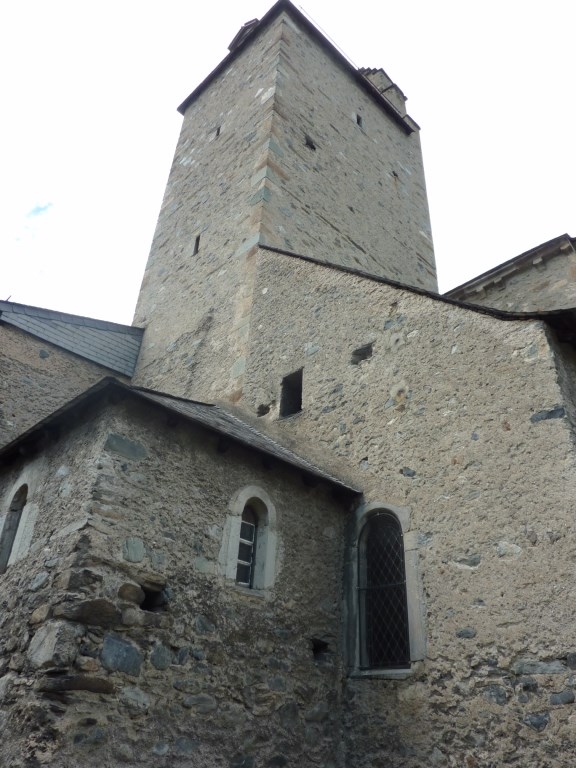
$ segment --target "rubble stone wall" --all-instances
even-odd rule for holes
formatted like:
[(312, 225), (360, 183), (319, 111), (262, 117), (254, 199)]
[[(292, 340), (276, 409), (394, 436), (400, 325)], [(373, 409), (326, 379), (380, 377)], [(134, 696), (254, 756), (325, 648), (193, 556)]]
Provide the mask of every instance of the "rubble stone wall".
[[(573, 593), (575, 467), (568, 387), (560, 388), (557, 364), (542, 323), (503, 321), (419, 295), (287, 257), (261, 252), (252, 325), (257, 330), (247, 367), (244, 406), (264, 414), (258, 421), (270, 432), (345, 477), (365, 492), (366, 500), (409, 509), (418, 546), (418, 560), (426, 618), (427, 656), (405, 681), (348, 678), (345, 685), (348, 707), (345, 722), (348, 766), (501, 765), (511, 763), (567, 767), (574, 762), (575, 622), (571, 604)], [(303, 406), (301, 412), (282, 420), (277, 418), (282, 376), (303, 368)], [(355, 351), (370, 348), (363, 360)]]
[[(418, 131), (408, 134), (362, 89), (342, 64), (336, 62), (284, 13), (231, 62), (187, 108), (134, 318), (135, 324), (146, 328), (134, 383), (194, 399), (236, 401), (240, 400), (250, 327), (256, 245), (261, 242), (436, 290), (435, 269)], [(317, 148), (306, 146), (306, 135)]]
[(270, 149), (262, 227), (264, 243), (431, 290), (437, 290), (436, 274), (419, 132), (407, 132), (361, 87), (348, 70), (288, 17), (282, 21), (274, 111), (273, 136)]
[(112, 374), (108, 369), (74, 355), (9, 325), (0, 322), (0, 445), (4, 445), (104, 377)]
[[(335, 500), (329, 488), (304, 482), (300, 474), (207, 433), (173, 422), (167, 427), (165, 414), (125, 402), (93, 417), (47, 450), (29, 489), (29, 502), (39, 506), (30, 554), (0, 576), (2, 639), (0, 662), (0, 716), (4, 725), (0, 764), (15, 767), (43, 764), (67, 768), (136, 764), (146, 766), (266, 766), (338, 764), (341, 729), (341, 663), (340, 608), (343, 529), (347, 506)], [(278, 543), (273, 590), (245, 590), (224, 576), (221, 563), (223, 534), (235, 494), (249, 486), (263, 489), (275, 506)], [(0, 499), (4, 510), (14, 487), (33, 470), (34, 458), (3, 472)]]
[(246, 341), (251, 295), (252, 247), (259, 237), (262, 203), (259, 174), (267, 158), (276, 74), (277, 35), (271, 30), (253, 43), (193, 101), (186, 111), (135, 313), (134, 324), (146, 327), (140, 358), (134, 382), (190, 398), (213, 400), (212, 381), (225, 382), (228, 391), (234, 389), (233, 379), (241, 373), (233, 368)]

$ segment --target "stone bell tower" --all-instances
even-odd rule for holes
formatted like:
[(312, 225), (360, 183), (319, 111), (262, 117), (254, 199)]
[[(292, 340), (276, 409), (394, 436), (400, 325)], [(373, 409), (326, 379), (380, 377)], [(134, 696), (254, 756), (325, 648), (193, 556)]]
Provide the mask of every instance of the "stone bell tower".
[(246, 346), (258, 342), (250, 322), (259, 249), (265, 247), (298, 255), (434, 291), (437, 286), (418, 127), (405, 111), (403, 95), (382, 70), (356, 70), (322, 34), (287, 0), (279, 0), (261, 20), (247, 23), (232, 41), (229, 54), (180, 106), (184, 120), (136, 310), (135, 324), (147, 327), (135, 382), (186, 397), (239, 401), (240, 397)]

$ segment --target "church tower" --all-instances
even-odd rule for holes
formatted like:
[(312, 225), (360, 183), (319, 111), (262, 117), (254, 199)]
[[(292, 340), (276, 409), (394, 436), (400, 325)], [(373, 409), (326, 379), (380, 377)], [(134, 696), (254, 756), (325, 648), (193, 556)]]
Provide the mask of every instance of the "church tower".
[(279, 0), (261, 20), (247, 23), (232, 41), (229, 54), (180, 106), (184, 120), (135, 315), (134, 324), (147, 327), (135, 382), (186, 397), (240, 401), (248, 347), (255, 332), (250, 323), (259, 250), (265, 248), (304, 257), (434, 291), (437, 286), (418, 127), (406, 113), (403, 94), (381, 70), (358, 70), (287, 0)]

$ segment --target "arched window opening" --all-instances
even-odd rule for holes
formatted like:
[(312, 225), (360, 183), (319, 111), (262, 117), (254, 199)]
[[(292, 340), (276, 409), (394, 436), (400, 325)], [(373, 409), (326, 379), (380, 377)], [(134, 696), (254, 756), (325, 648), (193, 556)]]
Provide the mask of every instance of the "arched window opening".
[(358, 590), (360, 669), (401, 669), (410, 667), (410, 650), (404, 545), (401, 525), (395, 515), (386, 511), (374, 513), (368, 520), (360, 533), (358, 555)]
[(23, 511), (27, 501), (28, 487), (25, 483), (18, 490), (13, 498), (6, 516), (0, 537), (0, 575), (6, 571), (10, 558)]
[(241, 519), (236, 576), (236, 583), (250, 588), (254, 587), (254, 576), (256, 563), (257, 545), (258, 516), (254, 508), (248, 503), (244, 508)]
[(243, 589), (251, 589), (255, 595), (260, 595), (274, 586), (276, 576), (277, 526), (277, 516), (273, 501), (264, 489), (254, 484), (239, 489), (234, 495), (229, 504), (230, 513), (226, 520), (219, 557), (219, 564), (225, 577)]

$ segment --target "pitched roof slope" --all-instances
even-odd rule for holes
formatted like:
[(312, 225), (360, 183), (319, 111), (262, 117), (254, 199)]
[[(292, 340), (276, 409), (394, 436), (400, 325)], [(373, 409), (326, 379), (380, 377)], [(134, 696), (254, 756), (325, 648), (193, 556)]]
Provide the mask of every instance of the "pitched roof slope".
[(232, 414), (215, 405), (180, 398), (162, 393), (130, 386), (112, 377), (106, 377), (28, 430), (0, 450), (0, 465), (41, 447), (47, 436), (60, 433), (61, 429), (73, 415), (75, 423), (85, 406), (101, 398), (111, 397), (115, 403), (123, 397), (131, 397), (151, 403), (184, 419), (292, 466), (308, 475), (330, 483), (345, 491), (356, 494), (360, 492), (286, 448)]
[(79, 356), (106, 367), (115, 372), (131, 376), (134, 371), (140, 348), (143, 333), (143, 329), (11, 302), (0, 301), (0, 321), (7, 323)]
[(178, 108), (180, 114), (185, 114), (187, 108), (210, 84), (219, 74), (223, 72), (260, 32), (267, 28), (282, 12), (286, 12), (304, 28), (331, 57), (339, 62), (368, 94), (407, 134), (420, 130), (418, 124), (409, 116), (400, 112), (394, 103), (381, 93), (379, 89), (341, 53), (335, 45), (317, 29), (311, 21), (289, 0), (278, 0), (260, 20), (253, 20), (244, 25), (234, 38), (229, 48), (230, 52), (193, 92), (186, 98)]

